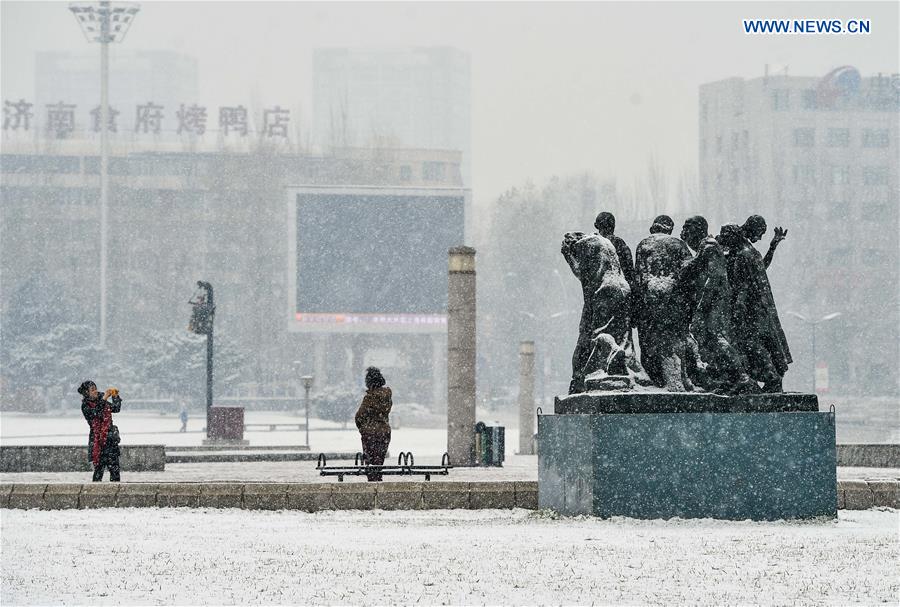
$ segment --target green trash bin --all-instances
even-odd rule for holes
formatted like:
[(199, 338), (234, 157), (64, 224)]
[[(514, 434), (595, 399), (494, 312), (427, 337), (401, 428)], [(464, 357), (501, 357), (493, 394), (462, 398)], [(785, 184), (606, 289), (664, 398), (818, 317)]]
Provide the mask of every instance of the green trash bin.
[(502, 466), (505, 459), (505, 427), (501, 426), (488, 426), (483, 422), (478, 422), (475, 427), (475, 447), (477, 464), (484, 466)]

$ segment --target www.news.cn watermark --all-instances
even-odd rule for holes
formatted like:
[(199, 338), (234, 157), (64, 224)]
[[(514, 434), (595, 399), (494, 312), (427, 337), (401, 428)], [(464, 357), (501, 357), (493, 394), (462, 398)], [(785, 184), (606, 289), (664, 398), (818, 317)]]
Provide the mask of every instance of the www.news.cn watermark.
[(871, 30), (871, 21), (867, 19), (853, 19), (847, 20), (835, 19), (742, 19), (744, 33), (750, 35), (769, 35), (773, 34), (802, 35), (868, 35)]

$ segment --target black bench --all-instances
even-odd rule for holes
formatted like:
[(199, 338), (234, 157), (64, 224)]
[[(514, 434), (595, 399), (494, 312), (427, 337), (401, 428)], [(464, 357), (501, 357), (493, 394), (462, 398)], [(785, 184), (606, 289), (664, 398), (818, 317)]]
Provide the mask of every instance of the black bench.
[(390, 465), (373, 466), (368, 464), (366, 456), (361, 453), (356, 453), (353, 466), (328, 466), (325, 454), (319, 453), (317, 468), (322, 476), (337, 476), (339, 482), (343, 482), (345, 476), (363, 476), (377, 470), (383, 475), (424, 475), (426, 481), (430, 481), (431, 475), (439, 475), (446, 476), (453, 467), (450, 462), (448, 453), (444, 453), (440, 465), (415, 465), (412, 452), (401, 452), (398, 457), (398, 462), (396, 466)]

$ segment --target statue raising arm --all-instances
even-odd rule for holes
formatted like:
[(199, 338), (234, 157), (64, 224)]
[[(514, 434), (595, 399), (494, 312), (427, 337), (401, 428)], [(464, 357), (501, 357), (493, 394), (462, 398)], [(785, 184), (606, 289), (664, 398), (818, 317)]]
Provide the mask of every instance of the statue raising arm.
[(774, 236), (771, 242), (768, 250), (764, 258), (764, 266), (767, 270), (771, 263), (776, 249), (779, 243), (785, 239), (787, 234), (788, 230), (780, 227), (774, 227)]

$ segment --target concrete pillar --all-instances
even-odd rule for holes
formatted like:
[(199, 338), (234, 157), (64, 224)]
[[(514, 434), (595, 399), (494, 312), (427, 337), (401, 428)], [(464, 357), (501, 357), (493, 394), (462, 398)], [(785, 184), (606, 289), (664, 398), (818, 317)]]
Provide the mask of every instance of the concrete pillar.
[(534, 395), (534, 385), (535, 381), (534, 374), (535, 350), (534, 341), (521, 341), (519, 351), (519, 394), (518, 398), (519, 412), (519, 454), (534, 454), (534, 447), (533, 443), (535, 410)]
[(456, 466), (470, 466), (475, 464), (475, 445), (474, 426), (476, 422), (476, 380), (475, 375), (476, 353), (476, 294), (475, 249), (468, 247), (456, 247), (449, 250), (447, 373), (447, 405), (448, 453), (452, 464)]

